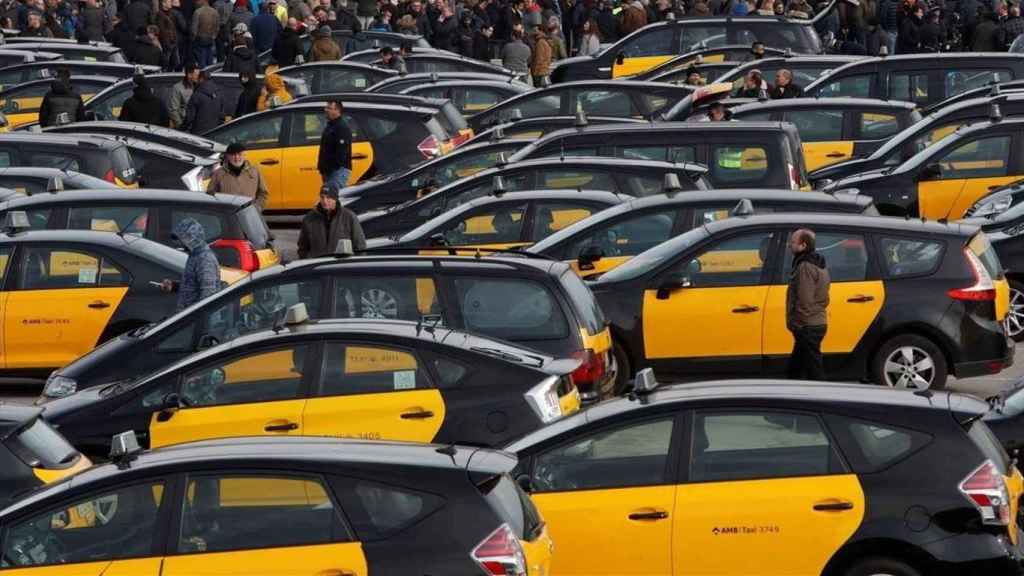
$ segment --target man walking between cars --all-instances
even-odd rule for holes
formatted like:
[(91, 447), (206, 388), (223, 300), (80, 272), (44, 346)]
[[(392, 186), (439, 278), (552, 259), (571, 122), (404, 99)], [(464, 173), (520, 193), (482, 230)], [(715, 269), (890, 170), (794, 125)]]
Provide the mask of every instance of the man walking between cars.
[(829, 304), (830, 277), (824, 257), (815, 250), (815, 233), (808, 229), (798, 229), (790, 236), (789, 245), (793, 258), (787, 294), (786, 325), (795, 340), (788, 367), (788, 377), (792, 379), (813, 380), (825, 380), (821, 343), (827, 331), (827, 308)]
[(211, 194), (221, 193), (242, 196), (253, 199), (256, 205), (262, 213), (267, 200), (268, 193), (265, 183), (258, 169), (244, 157), (245, 147), (240, 143), (235, 142), (228, 145), (223, 158), (221, 165), (216, 168), (211, 177), (206, 191)]
[(333, 185), (339, 190), (348, 185), (348, 181), (351, 174), (352, 140), (352, 134), (342, 117), (343, 105), (340, 100), (329, 100), (325, 107), (325, 114), (327, 122), (321, 137), (318, 158), (318, 170), (322, 177), (322, 182), (325, 187)]
[(319, 201), (315, 207), (307, 213), (303, 219), (297, 245), (297, 252), (300, 259), (319, 257), (334, 253), (339, 240), (347, 239), (351, 241), (353, 251), (365, 250), (366, 244), (365, 237), (356, 214), (338, 203), (339, 187), (325, 184), (322, 188)]

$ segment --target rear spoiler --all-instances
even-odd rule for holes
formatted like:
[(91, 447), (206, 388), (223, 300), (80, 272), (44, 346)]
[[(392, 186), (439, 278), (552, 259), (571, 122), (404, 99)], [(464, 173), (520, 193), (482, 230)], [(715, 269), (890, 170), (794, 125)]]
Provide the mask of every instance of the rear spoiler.
[(947, 404), (951, 415), (962, 427), (967, 428), (973, 423), (983, 418), (997, 407), (1001, 407), (1001, 401), (995, 401), (990, 398), (988, 402), (982, 400), (971, 396), (955, 393), (947, 393)]
[(479, 486), (503, 474), (511, 472), (518, 463), (518, 457), (511, 453), (485, 448), (477, 448), (470, 456), (466, 464), (466, 470), (470, 480), (474, 485)]

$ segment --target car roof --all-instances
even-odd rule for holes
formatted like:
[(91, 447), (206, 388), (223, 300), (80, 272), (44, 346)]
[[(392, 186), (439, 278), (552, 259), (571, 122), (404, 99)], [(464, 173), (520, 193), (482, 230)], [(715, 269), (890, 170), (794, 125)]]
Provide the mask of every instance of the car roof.
[[(214, 151), (225, 148), (224, 145), (199, 135), (181, 131), (157, 125), (115, 120), (95, 120), (89, 121), (75, 122), (52, 128), (61, 129), (74, 133), (71, 129), (81, 129), (82, 133), (86, 133), (93, 128), (121, 128), (128, 133), (142, 133), (151, 132), (159, 135), (164, 138), (175, 139), (185, 142), (190, 142), (195, 146), (210, 145)], [(52, 131), (50, 127), (42, 129), (43, 132)]]
[(27, 230), (18, 232), (14, 234), (8, 234), (0, 232), (0, 243), (37, 241), (44, 242), (74, 242), (135, 251), (134, 245), (140, 242), (144, 245), (151, 245), (155, 243), (138, 236), (129, 234), (122, 236), (114, 232), (87, 230)]
[(730, 109), (735, 113), (743, 111), (766, 110), (807, 107), (822, 108), (878, 108), (901, 109), (909, 112), (916, 109), (916, 104), (907, 101), (848, 97), (833, 97), (823, 98), (807, 97), (805, 98), (793, 98), (762, 101), (742, 104)]
[[(395, 104), (360, 102), (345, 103), (346, 110), (376, 110), (400, 112), (413, 112), (431, 115), (438, 113), (438, 108)], [(253, 114), (247, 115), (231, 121), (233, 122), (246, 118), (281, 110), (305, 110), (309, 109), (322, 111), (323, 107), (322, 102), (300, 102), (296, 103), (290, 103), (286, 105)]]
[(943, 52), (937, 53), (900, 54), (881, 57), (866, 57), (850, 62), (832, 70), (829, 74), (820, 77), (810, 84), (808, 88), (819, 85), (828, 81), (833, 81), (840, 74), (848, 70), (871, 65), (888, 62), (895, 62), (897, 68), (914, 64), (915, 62), (956, 61), (972, 59), (979, 60), (984, 63), (989, 63), (994, 57), (997, 61), (1006, 59), (1021, 60), (1024, 64), (1024, 54), (1017, 54), (1005, 52), (994, 53), (990, 52)]
[[(426, 89), (440, 87), (491, 87), (500, 88), (511, 87), (513, 91), (528, 92), (533, 88), (515, 81), (513, 78), (509, 80), (487, 79), (444, 79), (428, 80), (424, 82), (411, 85), (403, 90), (402, 94), (407, 94), (408, 90)], [(369, 94), (377, 94), (374, 91)]]
[(240, 207), (252, 202), (249, 197), (231, 194), (219, 194), (213, 195), (201, 192), (165, 189), (133, 189), (113, 188), (111, 189), (82, 189), (66, 190), (50, 193), (41, 193), (28, 196), (21, 196), (0, 202), (0, 210), (16, 210), (36, 204), (57, 204), (85, 202), (109, 203), (128, 202), (135, 204), (165, 204), (220, 205)]
[(510, 169), (528, 167), (541, 167), (551, 165), (581, 165), (604, 166), (639, 167), (683, 170), (691, 174), (705, 174), (709, 171), (706, 166), (702, 164), (689, 162), (671, 162), (658, 160), (634, 159), (611, 157), (569, 156), (561, 157), (551, 156), (525, 159), (507, 163), (482, 170), (466, 178), (454, 182), (448, 186), (456, 185), (469, 178), (475, 178), (481, 175)]
[[(84, 74), (78, 75), (74, 74), (69, 78), (73, 81), (82, 81), (103, 82), (112, 84), (121, 80), (117, 77), (106, 75)], [(14, 91), (37, 85), (48, 84), (52, 84), (54, 78), (38, 78), (40, 79), (31, 80), (12, 85), (0, 92), (1, 95)]]
[(810, 226), (833, 225), (847, 227), (878, 229), (921, 234), (922, 233), (943, 236), (958, 236), (963, 237), (972, 236), (980, 230), (978, 226), (955, 223), (951, 223), (915, 218), (900, 218), (851, 214), (821, 213), (801, 213), (798, 220), (794, 220), (794, 215), (787, 213), (775, 213), (736, 218), (728, 218), (703, 225), (711, 235), (734, 229), (764, 225), (792, 225), (795, 221)]
[(56, 168), (46, 167), (14, 166), (8, 167), (0, 168), (0, 176), (24, 177), (44, 179), (48, 179), (57, 176), (64, 177), (70, 174), (85, 175), (84, 173)]
[(585, 126), (559, 130), (545, 135), (543, 139), (554, 139), (558, 136), (576, 133), (605, 133), (613, 135), (617, 133), (642, 131), (647, 132), (673, 132), (682, 131), (689, 132), (693, 131), (700, 132), (714, 131), (731, 132), (739, 131), (774, 132), (787, 129), (793, 125), (787, 122), (769, 121), (731, 122), (697, 122), (671, 121), (669, 122), (651, 122), (612, 124), (590, 124)]
[[(778, 189), (737, 189), (719, 189), (703, 191), (687, 191), (671, 194), (657, 194), (634, 199), (627, 203), (630, 210), (663, 205), (701, 203), (700, 202), (751, 200), (756, 208), (758, 202), (772, 201), (797, 202), (807, 204), (842, 204), (866, 206), (872, 204), (872, 197), (858, 194), (831, 194), (820, 192), (795, 191)], [(622, 210), (625, 206), (615, 208)]]
[(322, 61), (310, 62), (284, 67), (279, 69), (277, 73), (293, 71), (298, 69), (321, 68), (346, 68), (375, 71), (385, 75), (389, 75), (397, 74), (393, 71), (363, 63), (343, 60), (331, 60), (329, 61)]
[(572, 88), (614, 89), (622, 87), (640, 90), (646, 89), (671, 90), (678, 90), (691, 92), (697, 88), (696, 86), (670, 84), (662, 82), (638, 80), (617, 80), (613, 82), (606, 80), (592, 80), (588, 79), (555, 84), (536, 91), (552, 91), (557, 89)]
[(958, 126), (953, 133), (962, 137), (1006, 125), (1015, 126), (1019, 127), (1019, 125), (1024, 124), (1024, 116), (1012, 116), (1010, 117), (1002, 118), (995, 120), (982, 120)]
[(125, 144), (105, 137), (90, 135), (68, 134), (50, 134), (39, 132), (9, 132), (0, 134), (0, 142), (30, 143), (34, 144), (43, 143), (50, 145), (83, 146), (90, 146), (96, 148), (117, 148)]
[(439, 80), (454, 79), (473, 79), (498, 81), (506, 83), (516, 83), (515, 78), (503, 74), (472, 71), (455, 71), (453, 72), (425, 72), (411, 73), (404, 75), (395, 75), (385, 79), (370, 87), (401, 82), (416, 82), (422, 80), (429, 81), (433, 79)]
[(360, 266), (379, 271), (379, 265), (387, 263), (403, 263), (418, 264), (426, 262), (438, 262), (453, 269), (463, 269), (506, 270), (512, 273), (527, 273), (559, 276), (570, 268), (564, 263), (544, 258), (506, 257), (479, 255), (466, 256), (456, 255), (424, 255), (404, 253), (383, 253), (368, 252), (347, 256), (333, 256), (293, 261), (285, 264), (279, 264), (254, 272), (250, 276), (254, 281), (283, 274), (302, 274), (317, 268), (327, 268), (337, 266)]
[(92, 51), (112, 53), (121, 51), (121, 48), (109, 44), (101, 45), (96, 45), (87, 43), (69, 42), (54, 42), (41, 39), (39, 41), (33, 42), (18, 42), (15, 49), (20, 50), (33, 51), (37, 49), (46, 51), (48, 47), (52, 51), (62, 50), (73, 51)]

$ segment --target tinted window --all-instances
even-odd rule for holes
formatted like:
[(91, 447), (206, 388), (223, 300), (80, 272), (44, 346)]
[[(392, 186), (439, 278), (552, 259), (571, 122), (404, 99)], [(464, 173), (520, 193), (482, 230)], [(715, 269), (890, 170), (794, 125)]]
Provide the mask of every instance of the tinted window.
[(628, 93), (622, 91), (602, 90), (589, 90), (576, 95), (573, 111), (581, 110), (589, 115), (597, 115), (617, 117), (628, 117), (642, 113), (636, 109)]
[(940, 242), (914, 239), (894, 238), (882, 238), (880, 242), (882, 263), (887, 275), (894, 278), (929, 273), (936, 269), (942, 257), (944, 244)]
[(531, 500), (513, 480), (507, 475), (501, 475), (487, 482), (479, 487), (490, 505), (509, 526), (516, 537), (523, 540), (530, 540), (536, 527), (540, 521), (540, 516)]
[(225, 476), (194, 477), (189, 480), (182, 514), (181, 531), (178, 541), (178, 551), (185, 553), (207, 553), (234, 550), (309, 545), (351, 540), (350, 536), (324, 486), (317, 479), (264, 476)]
[(990, 70), (972, 69), (946, 70), (943, 79), (945, 99), (973, 89), (984, 87), (994, 83), (1003, 82), (1014, 79), (1011, 71), (1007, 69)]
[(1011, 136), (1007, 135), (980, 139), (965, 143), (942, 155), (936, 162), (940, 170), (942, 180), (968, 178), (1002, 177), (1008, 175)]
[(148, 219), (148, 208), (140, 206), (130, 206), (110, 207), (99, 206), (95, 207), (74, 207), (69, 210), (68, 229), (106, 231), (111, 232), (144, 235), (146, 230)]
[(630, 424), (625, 426), (602, 430), (539, 455), (535, 459), (532, 481), (535, 492), (553, 492), (615, 488), (663, 484), (668, 481), (666, 476), (673, 428), (673, 419), (668, 418)]
[[(222, 237), (223, 233), (223, 227), (222, 216), (215, 213), (194, 211), (184, 209), (172, 208), (171, 213), (171, 230), (182, 220), (189, 218), (196, 220), (202, 227), (204, 232), (204, 236), (207, 242), (212, 242)], [(175, 238), (173, 244), (180, 246)]]
[[(826, 265), (832, 282), (854, 282), (866, 280), (867, 274), (868, 255), (863, 235), (838, 232), (824, 232), (818, 231), (816, 235), (816, 249), (825, 259)], [(783, 278), (789, 279), (792, 268), (792, 258), (786, 257), (784, 261), (784, 271)]]
[(850, 440), (850, 446), (844, 446), (846, 454), (857, 473), (872, 473), (883, 469), (905, 458), (931, 441), (931, 437), (926, 434), (889, 425), (838, 416), (826, 416), (829, 426), (835, 431)]
[(928, 103), (928, 95), (929, 90), (928, 81), (928, 74), (921, 72), (895, 72), (890, 74), (889, 97), (895, 99), (922, 104)]
[(892, 114), (873, 112), (866, 112), (860, 115), (860, 137), (863, 139), (880, 139), (890, 137), (900, 132), (901, 128), (897, 116)]
[(539, 95), (533, 95), (516, 100), (514, 104), (503, 107), (497, 112), (495, 116), (488, 114), (489, 118), (510, 119), (514, 115), (514, 111), (518, 111), (523, 118), (540, 116), (557, 115), (561, 107), (561, 96), (557, 94), (543, 94)]
[(533, 229), (528, 239), (534, 242), (541, 240), (554, 233), (578, 221), (589, 217), (597, 208), (566, 203), (551, 203), (549, 204), (540, 204), (536, 206), (533, 224)]
[(105, 561), (154, 555), (153, 547), (157, 529), (158, 512), (164, 492), (163, 483), (149, 483), (125, 487), (78, 501), (69, 506), (48, 512), (10, 526), (4, 535), (3, 554), (3, 567), (23, 567)]
[(803, 142), (834, 141), (843, 140), (843, 123), (844, 113), (840, 110), (802, 110), (784, 114), (784, 120), (795, 124)]
[(454, 284), (457, 301), (466, 329), (509, 340), (534, 340), (563, 338), (568, 335), (566, 320), (559, 304), (552, 293), (542, 284), (530, 280), (486, 278), (456, 278)]
[(361, 91), (368, 87), (371, 83), (368, 73), (348, 70), (329, 68), (323, 69), (319, 93), (345, 92), (348, 91)]
[(596, 334), (605, 329), (606, 321), (602, 311), (592, 293), (580, 277), (573, 270), (568, 270), (561, 277), (562, 283), (577, 315), (586, 330), (591, 334)]
[(186, 374), (183, 379), (181, 397), (189, 407), (195, 407), (266, 402), (293, 399), (299, 397), (304, 374), (304, 365), (307, 348), (304, 344), (296, 346), (265, 351), (221, 361)]
[(696, 257), (680, 264), (679, 270), (688, 277), (692, 287), (751, 286), (760, 284), (765, 259), (771, 246), (774, 236), (773, 232), (759, 232), (737, 236), (720, 242)]
[(549, 169), (536, 172), (536, 189), (578, 189), (612, 191), (617, 191), (617, 186), (612, 173), (605, 171), (601, 171), (578, 169)]
[(455, 161), (442, 161), (441, 166), (422, 171), (412, 182), (411, 186), (418, 188), (425, 187), (433, 181), (437, 187), (444, 186), (459, 179), (469, 177), (483, 170), (494, 166), (497, 161), (498, 156), (501, 152), (510, 153), (512, 149), (507, 150), (497, 150), (481, 151), (459, 154)]
[(322, 112), (313, 113), (295, 114), (291, 115), (290, 131), (288, 142), (290, 146), (304, 146), (319, 145), (326, 121)]
[(314, 319), (319, 316), (321, 297), (320, 280), (308, 280), (276, 284), (262, 284), (253, 289), (242, 290), (234, 293), (214, 306), (210, 306), (198, 313), (206, 325), (203, 333), (213, 336), (220, 342), (227, 342), (242, 335), (272, 327), (276, 318), (284, 314), (288, 307), (298, 303), (305, 304), (309, 316)]
[(16, 89), (6, 94), (4, 98), (0, 98), (0, 109), (6, 114), (18, 114), (23, 113), (38, 112), (43, 97), (49, 92), (51, 86), (48, 82)]
[(27, 151), (24, 155), (24, 165), (28, 166), (48, 168), (55, 168), (63, 170), (81, 171), (81, 167), (79, 159), (66, 153), (54, 152), (53, 153), (47, 152)]
[(673, 44), (674, 26), (663, 26), (657, 29), (637, 35), (622, 48), (622, 53), (626, 58), (635, 57), (654, 56), (674, 54), (677, 47)]
[(360, 541), (364, 542), (382, 539), (396, 532), (411, 526), (444, 505), (444, 501), (441, 497), (415, 490), (361, 479), (340, 479), (338, 483), (343, 485), (343, 490), (339, 491), (345, 506), (345, 512)]
[(698, 413), (694, 417), (691, 451), (690, 480), (696, 482), (722, 481), (823, 475), (841, 472), (842, 468), (818, 419), (812, 415), (770, 412)]
[(616, 146), (615, 155), (619, 157), (631, 159), (663, 161), (678, 162), (694, 162), (696, 159), (696, 148), (693, 146), (669, 146)]
[(866, 75), (848, 76), (827, 84), (821, 88), (820, 93), (821, 97), (835, 97), (842, 96), (867, 98), (871, 96), (871, 87), (873, 75), (864, 74)]
[(336, 286), (334, 318), (359, 318), (392, 319), (418, 321), (424, 316), (443, 314), (434, 280), (429, 277), (403, 276), (373, 276), (362, 274), (355, 274), (335, 277)]
[(319, 394), (324, 396), (356, 395), (395, 392), (429, 388), (429, 381), (425, 371), (419, 363), (416, 356), (408, 351), (374, 346), (337, 343), (327, 343), (325, 347), (324, 362)]
[(488, 206), (470, 211), (463, 216), (445, 224), (438, 232), (443, 234), (446, 242), (451, 245), (493, 244), (498, 243), (516, 243), (521, 241), (522, 231), (527, 205), (523, 204), (503, 204)]
[(122, 286), (130, 283), (130, 276), (119, 266), (107, 259), (76, 250), (35, 247), (28, 247), (22, 258), (22, 270), (20, 276), (20, 288), (27, 290), (39, 289), (88, 288), (99, 286)]
[(710, 179), (717, 184), (722, 185), (735, 186), (741, 184), (762, 184), (769, 171), (768, 150), (764, 146), (756, 145), (740, 145), (736, 146), (721, 146), (710, 148), (709, 153), (711, 157), (710, 167)]
[(284, 114), (275, 114), (271, 115), (264, 115), (257, 120), (249, 119), (237, 121), (207, 137), (226, 145), (235, 142), (243, 143), (249, 149), (275, 148), (280, 146)]
[(465, 88), (455, 88), (453, 91), (461, 112), (470, 115), (486, 110), (500, 103), (510, 96), (498, 91), (479, 87), (469, 87)]
[(978, 233), (968, 242), (968, 248), (982, 263), (990, 277), (994, 279), (1001, 279), (1004, 274), (1003, 268), (996, 252), (989, 241), (988, 237), (983, 233)]
[(561, 259), (576, 259), (585, 247), (593, 245), (599, 247), (603, 257), (634, 256), (666, 240), (671, 236), (677, 211), (670, 209), (663, 212), (637, 215), (595, 226), (591, 230), (572, 241), (567, 247)]

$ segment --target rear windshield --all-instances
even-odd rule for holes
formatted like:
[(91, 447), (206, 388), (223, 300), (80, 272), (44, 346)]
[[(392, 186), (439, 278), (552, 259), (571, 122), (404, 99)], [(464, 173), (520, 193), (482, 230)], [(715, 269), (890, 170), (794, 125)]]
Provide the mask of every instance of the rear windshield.
[(1010, 462), (1007, 454), (988, 426), (982, 420), (977, 420), (971, 423), (967, 431), (968, 435), (975, 444), (981, 451), (985, 457), (993, 462), (1000, 474), (1004, 475), (1008, 475)]
[(120, 146), (113, 151), (112, 156), (112, 167), (116, 176), (126, 184), (133, 184), (137, 182), (137, 174), (129, 151), (126, 146)]
[(558, 301), (547, 287), (536, 281), (511, 278), (477, 278), (461, 277), (454, 280), (457, 301), (466, 329), (490, 336), (512, 341), (554, 340), (568, 337), (567, 322)]
[(33, 423), (6, 440), (5, 443), (13, 453), (27, 465), (38, 468), (49, 469), (64, 469), (77, 460), (79, 454), (77, 450), (68, 443), (66, 439), (54, 430), (41, 419), (36, 419)]
[(254, 204), (250, 204), (238, 212), (238, 218), (241, 225), (244, 237), (252, 244), (255, 249), (259, 250), (267, 247), (269, 242), (269, 230), (258, 209)]
[(604, 329), (606, 321), (602, 311), (591, 291), (577, 274), (570, 269), (565, 272), (561, 278), (562, 283), (577, 315), (580, 319), (581, 323), (591, 335), (595, 335)]
[(1001, 279), (1003, 276), (1003, 268), (995, 251), (984, 233), (979, 233), (972, 238), (968, 244), (968, 249), (981, 261), (989, 275), (993, 279)]
[(158, 264), (174, 270), (183, 270), (187, 259), (187, 254), (183, 252), (162, 244), (138, 238), (133, 240), (129, 239), (132, 243), (139, 242), (145, 242), (145, 246), (137, 246), (136, 253), (140, 256)]
[(488, 503), (503, 521), (507, 523), (515, 535), (521, 540), (529, 541), (534, 539), (542, 527), (539, 513), (530, 499), (514, 481), (507, 475), (499, 475), (478, 487)]

